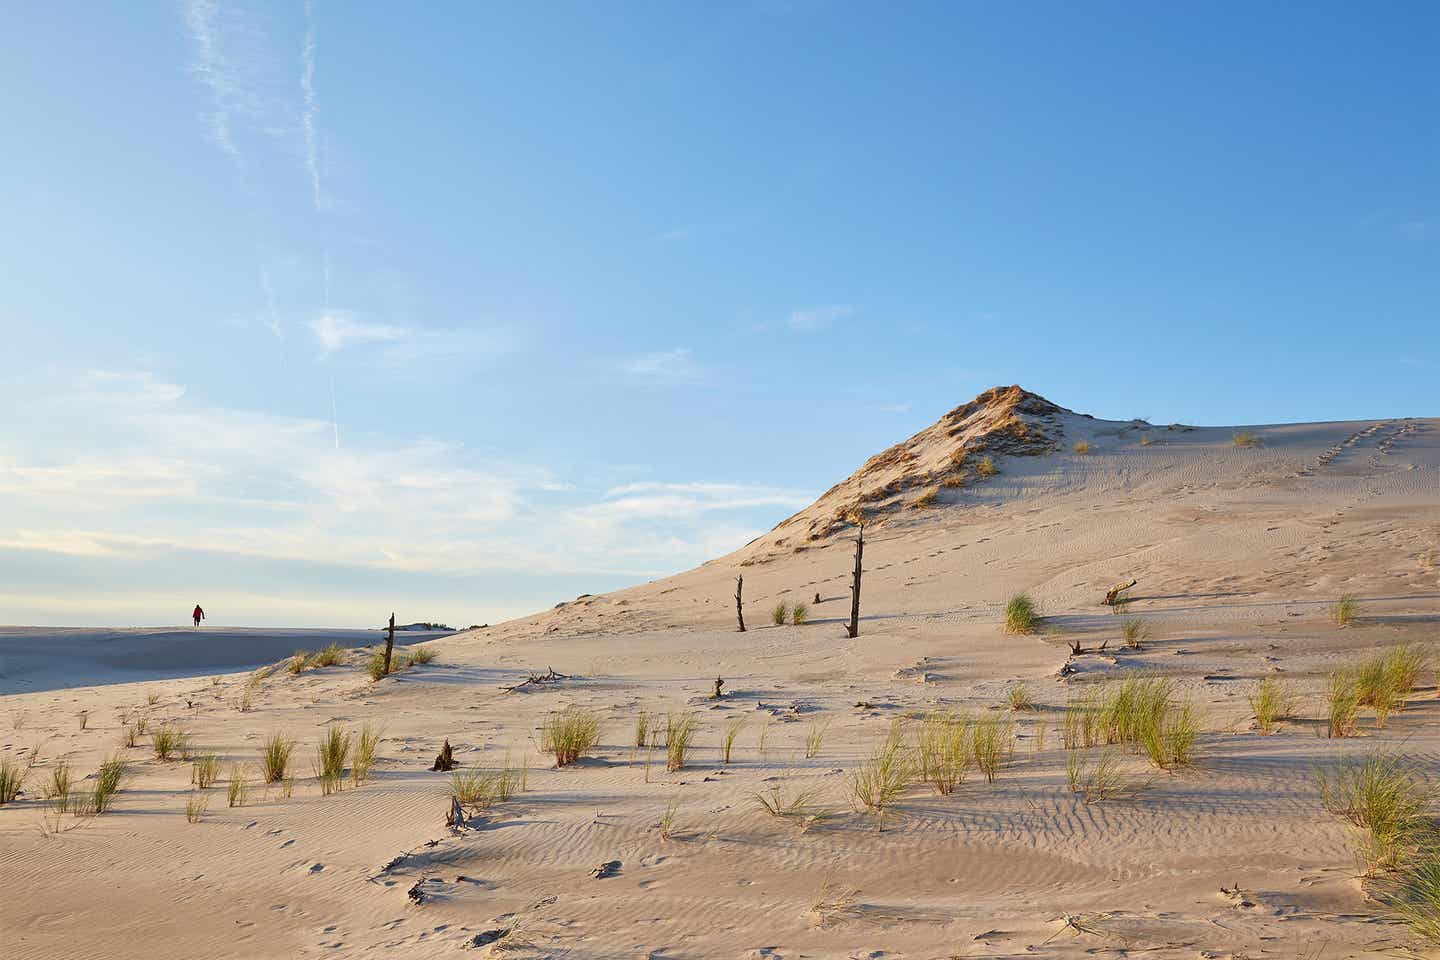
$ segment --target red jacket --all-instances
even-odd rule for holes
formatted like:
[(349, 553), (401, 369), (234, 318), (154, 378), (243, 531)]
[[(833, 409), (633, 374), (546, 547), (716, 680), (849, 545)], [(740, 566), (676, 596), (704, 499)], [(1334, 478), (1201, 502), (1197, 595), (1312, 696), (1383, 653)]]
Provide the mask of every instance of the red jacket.
[(204, 618), (204, 611), (198, 604), (194, 609), (192, 616), (194, 618)]

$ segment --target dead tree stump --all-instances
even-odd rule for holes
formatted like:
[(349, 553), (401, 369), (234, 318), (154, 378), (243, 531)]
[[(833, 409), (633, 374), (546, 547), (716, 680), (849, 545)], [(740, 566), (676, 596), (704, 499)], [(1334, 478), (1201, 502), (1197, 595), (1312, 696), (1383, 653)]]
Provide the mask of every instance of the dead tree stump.
[(447, 738), (444, 742), (442, 749), (437, 756), (431, 769), (432, 771), (447, 772), (452, 770), (458, 765), (453, 757), (452, 748)]
[(743, 617), (742, 599), (743, 579), (743, 574), (737, 577), (737, 583), (735, 595), (736, 607), (738, 626), (738, 632), (745, 632), (746, 629)]
[(847, 635), (852, 639), (858, 637), (858, 627), (862, 572), (863, 542), (863, 523), (859, 528), (856, 541), (855, 564), (852, 576), (852, 602), (850, 622), (847, 626)]

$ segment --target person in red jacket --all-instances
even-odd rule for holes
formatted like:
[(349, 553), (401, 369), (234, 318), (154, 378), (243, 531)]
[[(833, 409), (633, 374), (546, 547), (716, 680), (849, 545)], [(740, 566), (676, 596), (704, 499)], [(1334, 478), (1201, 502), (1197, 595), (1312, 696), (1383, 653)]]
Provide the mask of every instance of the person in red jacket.
[(201, 620), (205, 618), (205, 614), (201, 606), (197, 604), (192, 613), (193, 621), (196, 628), (200, 625)]

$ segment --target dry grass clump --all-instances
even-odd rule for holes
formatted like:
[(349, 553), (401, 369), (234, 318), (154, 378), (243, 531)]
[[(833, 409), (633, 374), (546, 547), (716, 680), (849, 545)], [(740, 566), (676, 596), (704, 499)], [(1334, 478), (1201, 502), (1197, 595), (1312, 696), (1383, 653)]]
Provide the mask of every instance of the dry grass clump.
[(61, 759), (50, 771), (51, 775), (45, 789), (45, 797), (51, 804), (57, 816), (66, 813), (70, 806), (73, 781), (71, 769), (68, 763)]
[(971, 750), (975, 766), (985, 775), (987, 782), (992, 783), (997, 779), (1000, 768), (1011, 757), (1013, 750), (1013, 727), (1010, 722), (987, 716), (971, 724)]
[(673, 772), (684, 768), (691, 746), (691, 742), (698, 728), (698, 720), (693, 713), (685, 712), (681, 714), (671, 714), (667, 721), (667, 757), (666, 770)]
[(1351, 671), (1342, 670), (1332, 673), (1329, 678), (1327, 692), (1327, 736), (1331, 738), (1342, 738), (1352, 736), (1355, 730), (1360, 704), (1360, 693), (1355, 674)]
[(287, 662), (286, 667), (287, 671), (293, 675), (298, 675), (305, 669), (310, 660), (311, 656), (310, 652), (304, 649), (297, 649)]
[(315, 750), (313, 765), (322, 790), (322, 795), (326, 796), (343, 789), (344, 771), (349, 760), (354, 738), (350, 732), (333, 725), (327, 728)]
[(11, 757), (0, 758), (0, 805), (14, 802), (20, 793), (34, 763), (33, 751), (25, 761)]
[(232, 808), (243, 807), (249, 795), (248, 768), (246, 764), (232, 764), (227, 790), (227, 805)]
[(428, 664), (434, 661), (438, 655), (434, 648), (428, 646), (420, 645), (411, 648), (408, 657), (410, 663), (414, 665), (421, 665)]
[(1352, 595), (1344, 595), (1329, 608), (1330, 619), (1334, 625), (1340, 628), (1348, 627), (1354, 623), (1358, 615), (1358, 602)]
[(927, 508), (933, 506), (937, 501), (939, 494), (939, 486), (929, 488), (915, 499), (911, 505), (914, 508)]
[(342, 664), (345, 658), (345, 648), (336, 642), (332, 643), (314, 653), (309, 660), (309, 666), (313, 668), (327, 667)]
[(374, 764), (376, 751), (382, 730), (367, 723), (363, 725), (355, 743), (351, 765), (351, 776), (352, 784), (357, 787), (367, 782)]
[(1012, 634), (1029, 635), (1037, 633), (1040, 626), (1040, 618), (1036, 604), (1028, 594), (1020, 593), (1008, 598), (1005, 607), (1005, 615), (1004, 632)]
[(123, 726), (122, 741), (125, 746), (132, 748), (136, 747), (140, 738), (148, 731), (148, 720), (143, 717), (134, 717), (136, 718), (125, 721)]
[(645, 748), (649, 743), (653, 722), (651, 714), (646, 710), (642, 709), (637, 716), (633, 743), (636, 748)]
[(148, 706), (155, 706), (159, 701), (161, 697), (160, 693), (156, 691), (148, 691), (146, 694), (146, 702)]
[(830, 724), (829, 720), (816, 719), (809, 724), (805, 740), (805, 759), (817, 758), (821, 751), (826, 733)]
[(991, 457), (988, 455), (981, 459), (976, 468), (977, 473), (982, 477), (991, 477), (998, 474), (999, 471)]
[(1422, 675), (1429, 671), (1432, 663), (1432, 654), (1429, 647), (1406, 641), (1390, 648), (1382, 657), (1386, 683), (1395, 691), (1398, 709), (1403, 710), (1407, 699), (1414, 691)]
[(378, 681), (388, 675), (396, 672), (400, 669), (397, 656), (392, 655), (389, 670), (387, 674), (384, 650), (376, 650), (370, 654), (366, 661), (365, 672), (373, 681)]
[(1165, 770), (1191, 763), (1198, 734), (1198, 721), (1192, 705), (1174, 701), (1174, 681), (1165, 677), (1132, 674), (1118, 681), (1109, 681), (1071, 702), (1063, 721), (1062, 736), (1065, 747), (1070, 750), (1114, 744), (1129, 745), (1143, 749), (1155, 764)]
[(799, 626), (808, 623), (808, 607), (804, 602), (798, 601), (791, 606), (790, 615), (792, 625)]
[(556, 768), (571, 764), (592, 750), (599, 741), (600, 717), (596, 713), (572, 705), (559, 713), (548, 716), (542, 726), (542, 750), (553, 755)]
[(103, 814), (110, 810), (116, 793), (120, 790), (128, 771), (128, 761), (121, 755), (117, 753), (101, 763), (95, 775), (94, 787), (88, 792), (72, 797), (71, 810), (76, 816), (94, 816)]
[(970, 729), (971, 722), (969, 717), (949, 711), (929, 713), (916, 728), (913, 756), (913, 772), (917, 779), (928, 784), (940, 795), (947, 795), (963, 784), (974, 761)]
[(202, 790), (208, 789), (219, 778), (220, 766), (220, 760), (216, 754), (211, 753), (200, 756), (194, 760), (192, 768), (192, 783)]
[(1422, 846), (1432, 846), (1435, 836), (1429, 816), (1429, 808), (1434, 792), (1421, 778), (1412, 763), (1394, 754), (1377, 752), (1361, 761), (1345, 758), (1329, 770), (1318, 771), (1317, 779), (1322, 801), (1327, 810), (1347, 820), (1364, 831), (1357, 844), (1357, 850), (1372, 875), (1376, 869), (1393, 870), (1411, 861)]
[(1007, 706), (1013, 711), (1032, 711), (1038, 709), (1037, 705), (1033, 699), (1024, 683), (1017, 683), (1008, 690), (1007, 697)]
[(785, 601), (779, 601), (771, 608), (771, 616), (772, 624), (778, 626), (784, 625), (787, 621), (789, 613), (789, 606)]
[(194, 824), (200, 822), (209, 805), (209, 795), (199, 790), (192, 790), (186, 801), (185, 811), (187, 822)]
[(173, 759), (188, 759), (190, 746), (189, 734), (178, 726), (166, 723), (156, 728), (152, 736), (152, 749), (157, 760), (166, 761)]
[(1249, 431), (1237, 431), (1232, 434), (1232, 441), (1234, 446), (1238, 448), (1245, 448), (1257, 446), (1260, 442), (1260, 437)]
[(1081, 794), (1086, 804), (1116, 798), (1131, 792), (1132, 787), (1122, 776), (1120, 770), (1121, 756), (1117, 751), (1108, 748), (1101, 751), (1098, 757), (1087, 760), (1080, 751), (1069, 751), (1066, 757), (1066, 772), (1070, 792)]
[(1432, 850), (1425, 856), (1404, 870), (1392, 888), (1388, 900), (1398, 917), (1410, 927), (1412, 931), (1432, 944), (1440, 944), (1440, 854)]
[(957, 474), (944, 479), (941, 485), (946, 488), (962, 488), (966, 482), (963, 474)]
[(734, 742), (740, 731), (746, 725), (748, 717), (741, 715), (734, 718), (727, 724), (723, 735), (722, 746), (722, 762), (728, 764), (731, 760), (731, 756)]
[(752, 794), (752, 801), (770, 816), (797, 828), (802, 832), (826, 818), (827, 814), (815, 804), (816, 793), (808, 789), (791, 792), (785, 780), (781, 779), (774, 782), (762, 791)]
[(261, 769), (264, 783), (273, 783), (284, 779), (289, 765), (291, 757), (296, 741), (292, 738), (278, 732), (271, 735), (264, 743), (261, 754)]
[(459, 769), (451, 773), (451, 795), (466, 811), (483, 811), (498, 803), (507, 801), (522, 790), (524, 775), (521, 769), (511, 766), (508, 755), (504, 765), (497, 769)]
[(1090, 445), (1088, 441), (1082, 440), (1074, 444), (1074, 450), (1077, 455), (1087, 455), (1090, 451)]
[(857, 904), (858, 888), (844, 887), (826, 879), (812, 902), (807, 914), (817, 925), (822, 926), (861, 916), (861, 912)]
[(1194, 746), (1198, 738), (1198, 721), (1192, 704), (1186, 702), (1171, 705), (1158, 714), (1147, 717), (1140, 736), (1141, 744), (1154, 765), (1167, 771), (1193, 763)]
[(1139, 649), (1144, 641), (1150, 637), (1150, 631), (1148, 622), (1142, 618), (1134, 617), (1126, 617), (1121, 622), (1121, 631), (1126, 648)]
[(1278, 722), (1293, 717), (1297, 702), (1295, 697), (1284, 683), (1273, 677), (1267, 677), (1262, 680), (1249, 700), (1260, 734), (1267, 735), (1273, 733), (1277, 727)]
[(894, 723), (887, 737), (861, 766), (849, 776), (849, 792), (855, 809), (867, 811), (875, 817), (878, 830), (883, 830), (885, 818), (902, 797), (910, 778), (912, 770), (903, 742), (900, 723)]

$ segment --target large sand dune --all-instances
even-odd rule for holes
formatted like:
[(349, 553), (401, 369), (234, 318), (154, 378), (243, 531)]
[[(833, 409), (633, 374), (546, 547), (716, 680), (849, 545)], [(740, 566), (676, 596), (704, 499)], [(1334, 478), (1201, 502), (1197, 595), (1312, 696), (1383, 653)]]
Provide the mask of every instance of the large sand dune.
[[(18, 802), (0, 807), (0, 939), (5, 957), (451, 956), (490, 930), (520, 929), (485, 951), (572, 958), (1138, 956), (1394, 956), (1424, 948), (1365, 894), (1347, 824), (1323, 810), (1312, 776), (1315, 766), (1382, 747), (1400, 748), (1433, 775), (1440, 760), (1440, 706), (1432, 673), (1382, 731), (1365, 712), (1357, 738), (1319, 737), (1326, 675), (1387, 644), (1440, 639), (1440, 583), (1421, 558), (1440, 545), (1440, 421), (1422, 419), (1195, 429), (1100, 421), (1001, 390), (876, 460), (756, 544), (681, 575), (430, 643), (439, 660), (372, 684), (358, 663), (269, 676), (242, 713), (246, 672), (208, 678), (226, 662), (247, 663), (263, 641), (253, 634), (200, 635), (233, 655), (116, 631), (79, 676), (90, 685), (61, 689), (69, 646), (45, 665), (41, 638), (0, 699), (0, 752), (12, 758), (36, 746), (40, 760)], [(1122, 751), (1133, 794), (1089, 804), (1068, 789), (1060, 730), (1066, 703), (1100, 679), (1133, 669), (1172, 675), (1203, 717), (1197, 763), (1173, 774)], [(227, 808), (223, 776), (200, 823), (186, 822), (191, 766), (127, 748), (131, 774), (111, 813), (49, 819), (41, 786), (60, 758), (87, 774), (116, 749), (122, 715), (183, 724), (200, 747), (254, 770), (263, 738), (279, 730), (299, 738), (294, 795), (255, 785), (246, 806)], [(1015, 752), (992, 785), (976, 775), (947, 797), (916, 784), (883, 831), (848, 805), (846, 778), (884, 738), (893, 719), (946, 707), (1014, 721)], [(448, 778), (427, 769), (445, 737), (465, 766), (529, 762), (527, 789), (458, 830), (446, 829)], [(325, 797), (310, 776), (312, 745), (329, 724), (384, 727), (372, 781)], [(543, 718), (568, 704), (599, 710), (605, 721), (595, 756), (556, 771), (537, 749)], [(637, 713), (694, 709), (699, 743), (686, 769), (666, 773), (662, 754), (631, 748)], [(1246, 695), (1272, 674), (1301, 694), (1301, 714), (1268, 737), (1254, 731)], [(764, 815), (752, 795), (775, 787), (808, 792), (830, 816), (801, 831)], [(1118, 618), (1098, 602), (1111, 584), (1138, 577), (1130, 614), (1148, 620), (1152, 637), (1137, 650), (1122, 646)], [(1038, 600), (1047, 630), (1030, 637), (1000, 631), (1004, 599), (1023, 589)], [(853, 527), (866, 520), (861, 635), (846, 638)], [(807, 601), (811, 623), (772, 627), (767, 612), (776, 601)], [(819, 918), (810, 910), (825, 883), (855, 891), (847, 908)], [(1359, 622), (1339, 630), (1327, 609), (1342, 593), (1358, 597)], [(1011, 714), (1004, 699), (1022, 681), (1039, 708)], [(719, 758), (724, 726), (744, 717), (731, 764)], [(736, 575), (744, 574), (747, 632), (735, 631)], [(132, 678), (160, 658), (172, 658), (170, 679)], [(504, 689), (550, 666), (568, 679)], [(806, 736), (828, 724), (817, 756), (804, 757)], [(303, 639), (272, 631), (277, 658)], [(985, 455), (999, 470), (987, 479), (974, 472)], [(725, 678), (725, 697), (709, 699), (715, 676)]]

